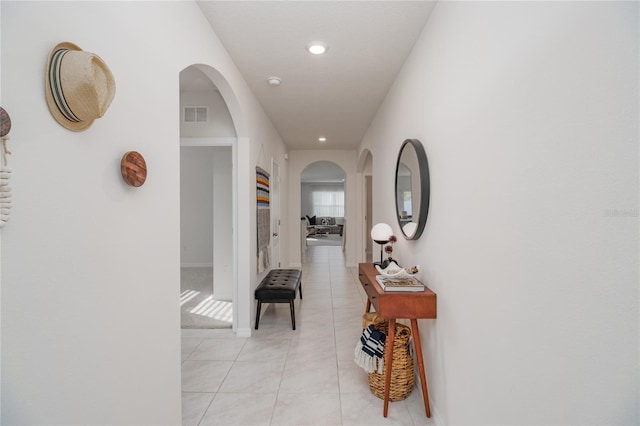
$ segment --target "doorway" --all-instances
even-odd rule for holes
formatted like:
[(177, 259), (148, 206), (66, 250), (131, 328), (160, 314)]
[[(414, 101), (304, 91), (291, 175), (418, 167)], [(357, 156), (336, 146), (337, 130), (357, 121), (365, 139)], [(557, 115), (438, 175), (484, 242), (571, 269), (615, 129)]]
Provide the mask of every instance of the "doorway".
[(305, 246), (341, 246), (344, 250), (346, 233), (345, 188), (346, 172), (335, 163), (328, 161), (318, 161), (308, 165), (301, 173), (301, 207), (301, 217), (306, 218), (306, 233)]
[(373, 263), (373, 244), (368, 232), (366, 232), (371, 230), (373, 226), (372, 219), (373, 210), (372, 205), (372, 196), (373, 180), (371, 175), (365, 175), (365, 244), (365, 262), (369, 263)]
[(231, 328), (233, 321), (232, 259), (229, 255), (228, 241), (232, 239), (231, 223), (232, 219), (231, 163), (232, 153), (231, 147), (209, 146), (180, 146), (181, 178), (181, 293), (180, 297), (181, 313), (181, 328)]
[(370, 151), (366, 149), (360, 154), (357, 170), (362, 177), (361, 183), (362, 195), (360, 199), (359, 213), (362, 219), (361, 224), (359, 229), (360, 235), (358, 246), (359, 252), (358, 258), (365, 262), (370, 263), (373, 261), (373, 243), (370, 234), (373, 224), (373, 157)]
[(236, 135), (233, 120), (224, 98), (210, 77), (198, 66), (191, 66), (180, 72), (180, 168), (181, 232), (180, 251), (181, 279), (180, 288), (181, 328), (233, 328), (236, 315), (235, 308), (236, 290), (235, 281), (236, 247), (234, 231), (235, 198), (233, 194)]
[(280, 228), (281, 224), (280, 215), (280, 165), (272, 159), (271, 181), (270, 188), (270, 197), (271, 217), (272, 247), (271, 252), (272, 266), (275, 268), (280, 268), (281, 264), (280, 259)]

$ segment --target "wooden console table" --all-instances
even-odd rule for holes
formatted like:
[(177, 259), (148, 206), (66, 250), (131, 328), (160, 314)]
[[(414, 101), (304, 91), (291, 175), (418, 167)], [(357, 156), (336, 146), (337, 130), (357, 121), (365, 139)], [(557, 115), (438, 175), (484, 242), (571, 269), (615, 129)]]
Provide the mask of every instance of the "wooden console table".
[(388, 349), (384, 362), (386, 368), (383, 415), (387, 417), (388, 412), (389, 394), (393, 356), (393, 344), (397, 319), (410, 319), (414, 342), (425, 409), (427, 417), (431, 417), (421, 344), (417, 319), (436, 319), (436, 294), (426, 287), (422, 292), (385, 292), (378, 284), (376, 280), (378, 273), (373, 264), (367, 263), (359, 263), (359, 279), (368, 297), (365, 312), (369, 312), (372, 304), (379, 316), (389, 321), (389, 334), (386, 341)]

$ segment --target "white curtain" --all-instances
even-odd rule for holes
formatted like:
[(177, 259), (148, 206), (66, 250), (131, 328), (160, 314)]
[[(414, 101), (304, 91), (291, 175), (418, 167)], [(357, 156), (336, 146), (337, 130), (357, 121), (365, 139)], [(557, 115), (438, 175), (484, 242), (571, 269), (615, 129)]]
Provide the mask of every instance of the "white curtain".
[(313, 215), (320, 217), (344, 217), (344, 184), (340, 187), (333, 185), (328, 185), (326, 186), (314, 186), (311, 192), (312, 198), (312, 203)]

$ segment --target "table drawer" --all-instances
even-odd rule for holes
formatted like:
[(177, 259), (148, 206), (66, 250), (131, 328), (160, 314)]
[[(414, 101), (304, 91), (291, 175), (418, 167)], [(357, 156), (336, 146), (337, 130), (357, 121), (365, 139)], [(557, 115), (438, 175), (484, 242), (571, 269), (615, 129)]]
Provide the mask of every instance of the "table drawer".
[(377, 313), (379, 311), (379, 298), (378, 291), (375, 287), (373, 283), (369, 280), (368, 275), (360, 273), (359, 276), (360, 281), (366, 293), (369, 300), (374, 307)]

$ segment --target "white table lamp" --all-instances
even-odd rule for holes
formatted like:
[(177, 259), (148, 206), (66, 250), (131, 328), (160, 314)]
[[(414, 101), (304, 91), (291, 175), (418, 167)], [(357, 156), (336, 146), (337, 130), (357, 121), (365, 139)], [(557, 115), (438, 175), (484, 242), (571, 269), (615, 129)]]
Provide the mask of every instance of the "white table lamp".
[(393, 230), (388, 224), (384, 223), (379, 223), (372, 227), (371, 232), (371, 236), (372, 240), (380, 245), (380, 265), (383, 261), (383, 245), (389, 242), (389, 238), (393, 235)]

